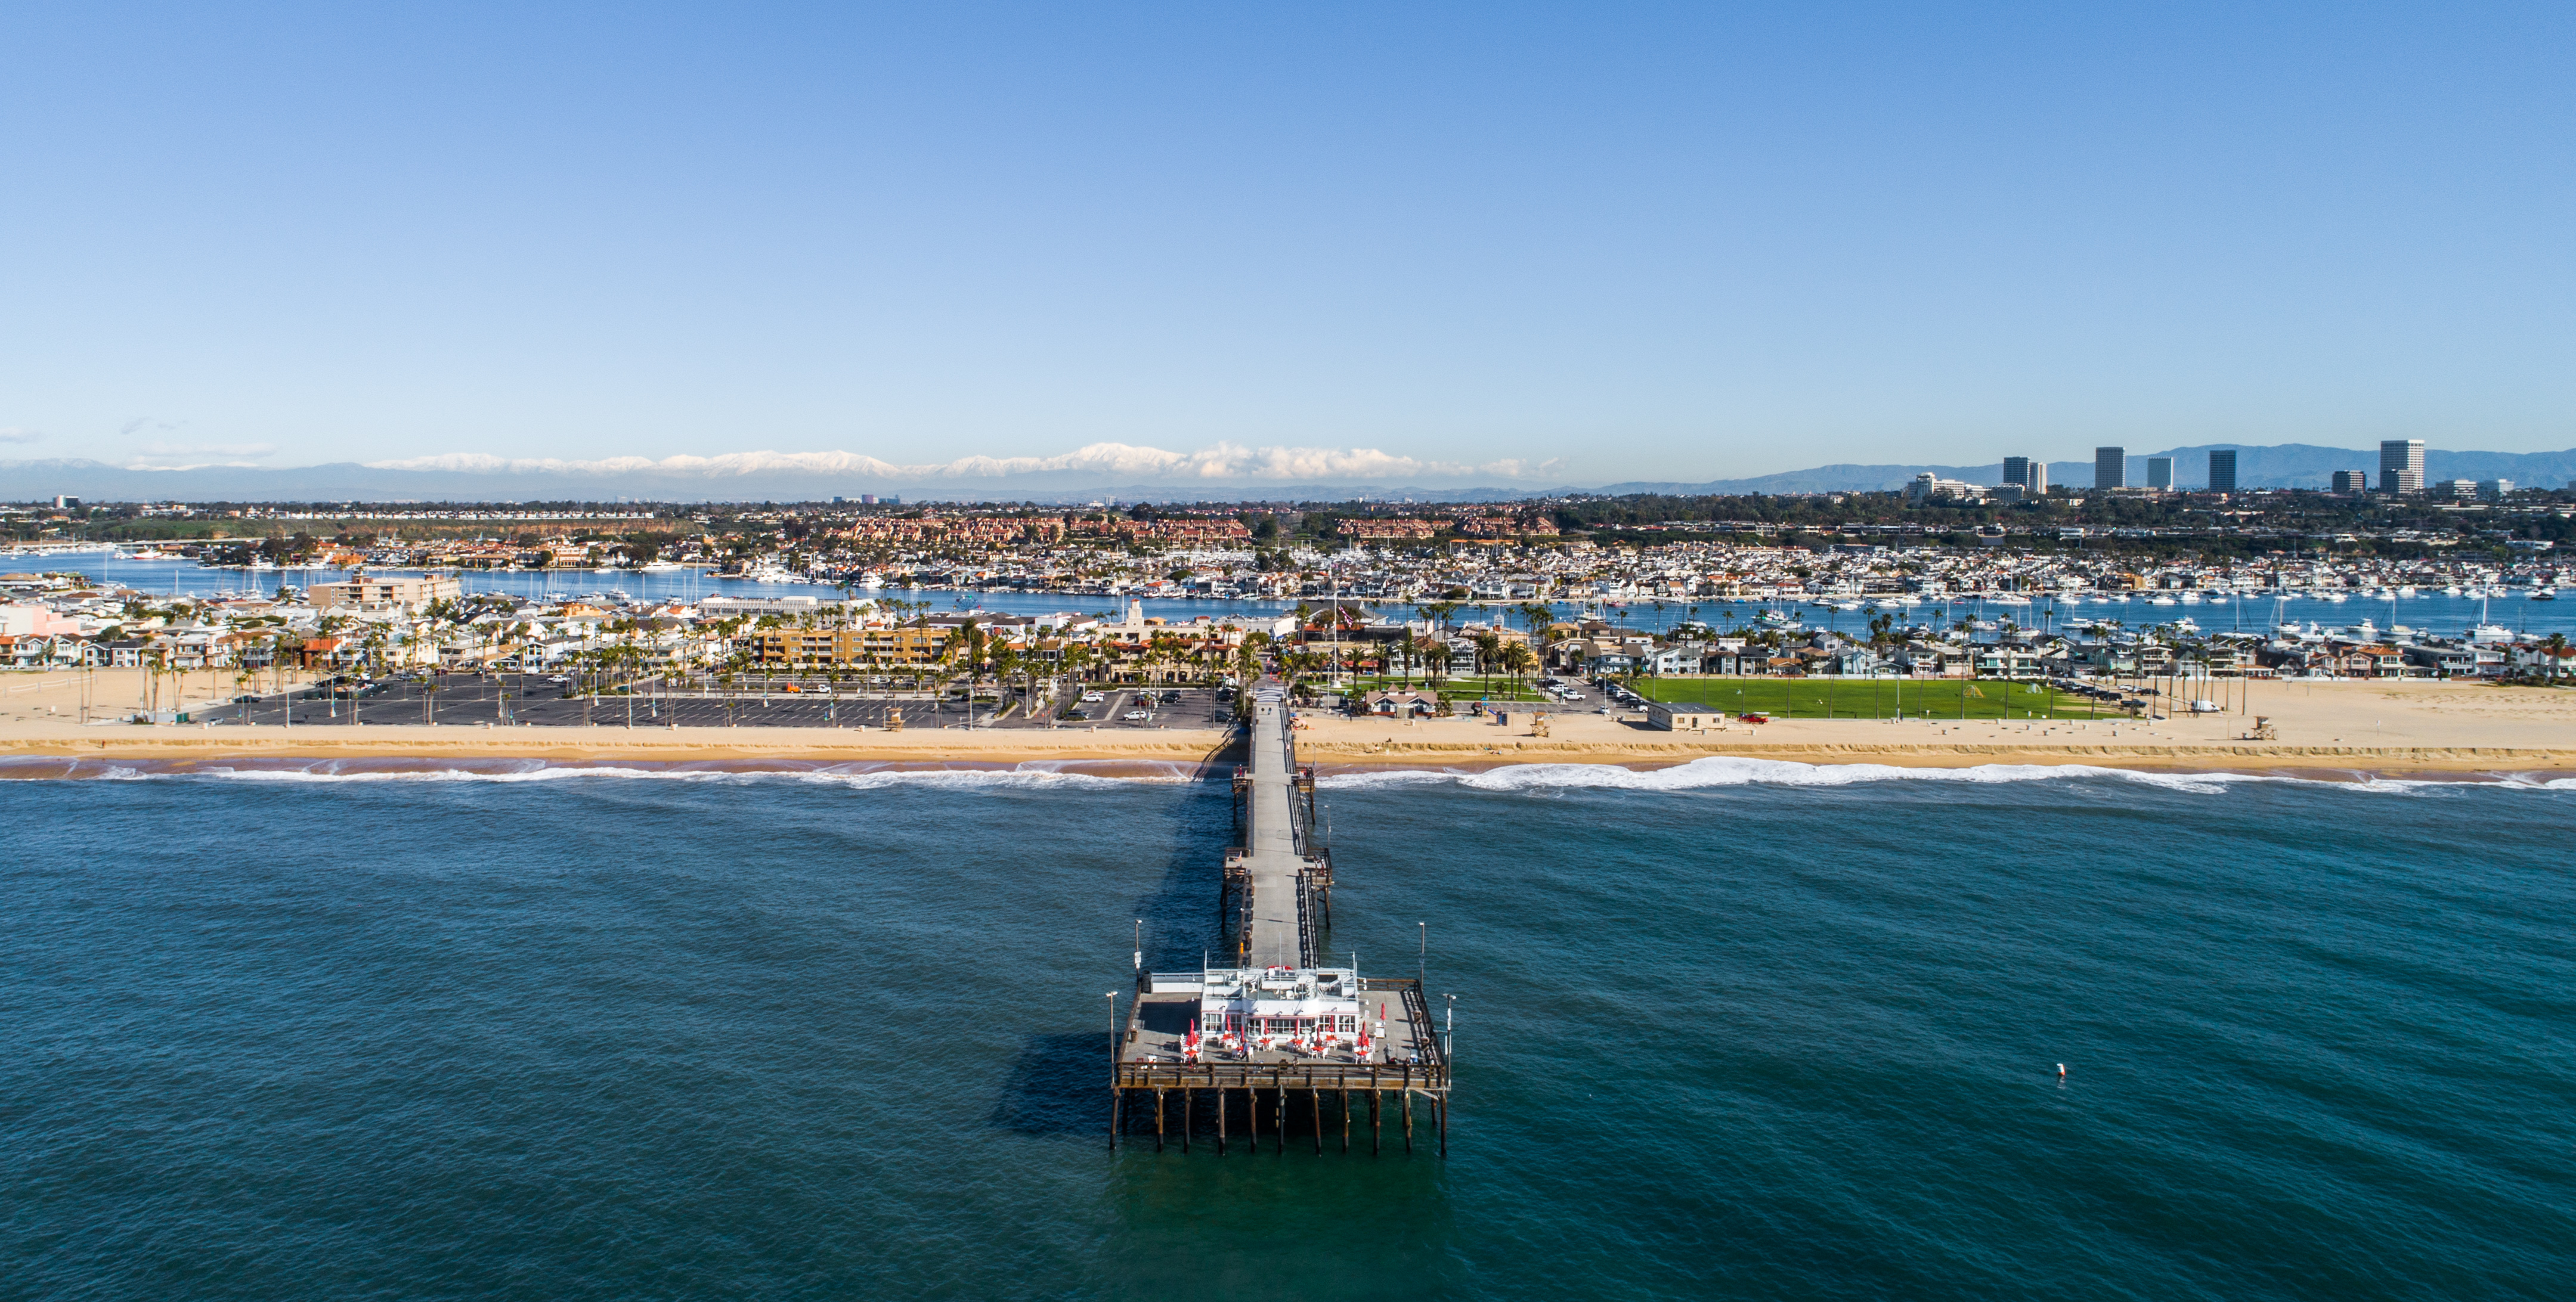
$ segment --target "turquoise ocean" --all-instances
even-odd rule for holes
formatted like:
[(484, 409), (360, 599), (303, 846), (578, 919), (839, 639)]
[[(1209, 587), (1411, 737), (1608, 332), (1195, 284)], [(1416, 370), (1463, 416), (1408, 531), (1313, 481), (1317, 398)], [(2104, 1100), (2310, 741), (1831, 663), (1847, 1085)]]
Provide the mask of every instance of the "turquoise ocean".
[(1227, 790), (1190, 772), (896, 771), (862, 765), (598, 768), (278, 763), (191, 767), (0, 760), (0, 813), (17, 835), (0, 883), (0, 1297), (37, 1299), (1230, 1298), (2567, 1298), (2576, 1271), (2576, 783), (2299, 780), (1996, 769), (1934, 774), (1714, 760), (1648, 774), (1579, 766), (1333, 776), (1323, 789), (1341, 880), (1331, 947), (1379, 973), (1426, 971), (1433, 996), (1456, 995), (1458, 1084), (1449, 1157), (1107, 1146), (1107, 992), (1127, 989), (1138, 920), (1151, 966), (1187, 968), (1213, 940)]

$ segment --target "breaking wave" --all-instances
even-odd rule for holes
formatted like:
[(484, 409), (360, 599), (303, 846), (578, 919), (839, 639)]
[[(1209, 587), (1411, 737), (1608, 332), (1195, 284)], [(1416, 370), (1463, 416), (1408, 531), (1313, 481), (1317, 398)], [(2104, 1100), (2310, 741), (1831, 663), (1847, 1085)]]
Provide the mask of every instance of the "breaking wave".
[(1186, 783), (1200, 779), (1195, 766), (1163, 761), (1035, 761), (1015, 765), (911, 764), (898, 761), (804, 764), (788, 762), (568, 763), (528, 760), (446, 762), (413, 760), (280, 760), (168, 761), (18, 757), (0, 759), (0, 778), (106, 781), (215, 781), (266, 784), (474, 783), (503, 784), (636, 780), (706, 784), (793, 782), (861, 789), (914, 786), (955, 789), (1120, 787), (1140, 783)]
[(1327, 789), (1351, 791), (1393, 787), (1447, 784), (1474, 790), (1512, 792), (1578, 790), (1687, 791), (1749, 786), (1837, 787), (1892, 782), (1993, 784), (2088, 780), (2131, 782), (2184, 792), (2212, 794), (2243, 784), (2301, 784), (2400, 793), (2473, 785), (2576, 792), (2576, 778), (2544, 778), (2500, 772), (2439, 778), (2393, 778), (2355, 771), (2348, 777), (2222, 772), (2167, 772), (2080, 765), (1983, 765), (1951, 768), (1898, 766), (1866, 763), (1820, 764), (1738, 757), (1709, 757), (1666, 768), (1642, 770), (1595, 764), (1521, 764), (1482, 770), (1395, 770), (1330, 774), (1318, 780)]

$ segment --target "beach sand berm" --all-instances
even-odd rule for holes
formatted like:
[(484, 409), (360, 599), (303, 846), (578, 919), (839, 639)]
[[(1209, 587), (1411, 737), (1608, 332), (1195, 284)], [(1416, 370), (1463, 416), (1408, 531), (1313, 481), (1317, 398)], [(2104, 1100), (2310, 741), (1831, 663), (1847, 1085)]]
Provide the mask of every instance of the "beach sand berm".
[[(1808, 763), (1955, 767), (1994, 764), (2073, 765), (2190, 770), (2288, 770), (2355, 773), (2576, 773), (2576, 691), (2456, 682), (2381, 681), (2249, 683), (2243, 712), (2132, 721), (1785, 720), (1694, 732), (1656, 731), (1631, 716), (1554, 713), (1545, 737), (1532, 736), (1527, 711), (1513, 710), (1508, 725), (1472, 715), (1412, 722), (1308, 714), (1299, 736), (1301, 759), (1325, 767), (1481, 768), (1514, 763), (1590, 763), (1652, 768), (1718, 755)], [(77, 674), (49, 673), (0, 677), (0, 754), (108, 758), (514, 758), (553, 761), (745, 762), (762, 760), (992, 766), (1074, 761), (1196, 765), (1222, 761), (1231, 739), (1221, 730), (1078, 726), (1059, 729), (980, 729), (497, 727), (477, 721), (391, 727), (79, 724)], [(99, 671), (90, 699), (119, 704), (135, 698), (129, 671)], [(2272, 739), (2246, 740), (2257, 715), (2271, 719)]]

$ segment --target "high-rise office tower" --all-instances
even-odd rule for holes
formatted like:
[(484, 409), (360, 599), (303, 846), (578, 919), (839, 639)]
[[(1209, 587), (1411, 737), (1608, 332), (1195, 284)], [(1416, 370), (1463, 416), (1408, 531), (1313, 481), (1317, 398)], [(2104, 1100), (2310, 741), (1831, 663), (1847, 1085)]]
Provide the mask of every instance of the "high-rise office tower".
[(2394, 494), (2420, 493), (2425, 487), (2425, 446), (2423, 440), (2383, 440), (2380, 446), (2380, 492)]
[(2113, 489), (2126, 487), (2126, 463), (2125, 447), (2097, 447), (2095, 455), (2095, 489)]
[(2000, 482), (2005, 485), (2019, 486), (2027, 497), (2037, 497), (2045, 494), (2048, 486), (2047, 467), (2045, 460), (2009, 455), (2003, 459)]
[(2236, 491), (2236, 450), (2212, 450), (2208, 455), (2208, 491), (2218, 493), (2232, 493)]
[(2173, 486), (2173, 472), (2174, 460), (2170, 457), (2149, 457), (2146, 466), (2146, 487), (2161, 491), (2169, 491)]
[(2331, 491), (2338, 494), (2360, 494), (2368, 491), (2369, 479), (2367, 472), (2358, 470), (2333, 471), (2331, 478)]

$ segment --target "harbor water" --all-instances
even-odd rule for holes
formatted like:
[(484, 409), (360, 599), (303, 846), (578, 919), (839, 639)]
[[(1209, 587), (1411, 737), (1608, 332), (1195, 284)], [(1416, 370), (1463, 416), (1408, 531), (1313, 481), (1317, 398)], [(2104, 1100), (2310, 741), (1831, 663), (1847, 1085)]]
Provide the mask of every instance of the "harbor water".
[[(1558, 618), (1605, 618), (1627, 627), (1663, 632), (1694, 619), (1724, 631), (1755, 624), (1767, 610), (1806, 629), (1863, 634), (1874, 616), (1889, 614), (1901, 624), (1945, 628), (1965, 618), (2068, 634), (2104, 622), (2138, 630), (2188, 619), (2203, 633), (2267, 634), (2284, 624), (2330, 632), (2369, 623), (2381, 637), (2398, 626), (2426, 635), (2461, 638), (2482, 625), (2515, 636), (2576, 635), (2576, 597), (2533, 601), (2523, 588), (2482, 599), (2427, 588), (2395, 599), (2359, 593), (2327, 595), (2261, 593), (2184, 604), (2175, 594), (2138, 594), (2062, 599), (2044, 594), (2017, 605), (1965, 596), (1882, 609), (1856, 598), (1837, 599), (1851, 611), (1803, 600), (1619, 597), (1553, 601), (1549, 608)], [(979, 610), (1005, 615), (1123, 614), (1128, 598), (1101, 594), (889, 588), (877, 591), (815, 583), (764, 583), (695, 571), (465, 571), (451, 572), (466, 593), (493, 592), (541, 602), (604, 594), (636, 601), (694, 601), (711, 596), (742, 598), (891, 599), (922, 603), (939, 613)], [(253, 596), (347, 578), (347, 572), (323, 567), (257, 571), (202, 567), (186, 561), (128, 559), (101, 550), (18, 561), (29, 569), (76, 571), (91, 580), (167, 597)], [(1280, 614), (1296, 609), (1298, 599), (1142, 598), (1148, 616), (1172, 619)], [(1517, 602), (1464, 606), (1452, 620), (1524, 624)], [(1373, 618), (1415, 618), (1415, 601), (1364, 601)]]
[(2565, 782), (2362, 783), (1987, 769), (1945, 775), (1711, 759), (1655, 773), (1576, 767), (1329, 777), (1323, 791), (1340, 877), (1331, 945), (1371, 971), (1411, 974), (1427, 922), (1429, 991), (1457, 997), (1451, 1157), (1106, 1146), (1109, 993), (1127, 990), (1136, 919), (1152, 964), (1187, 968), (1213, 940), (1227, 788), (1185, 773), (768, 768), (273, 763), (194, 767), (0, 760), (0, 811), (21, 838), (0, 872), (0, 1296), (53, 1299), (642, 1298), (2546, 1298), (2576, 1278), (2576, 791)]

